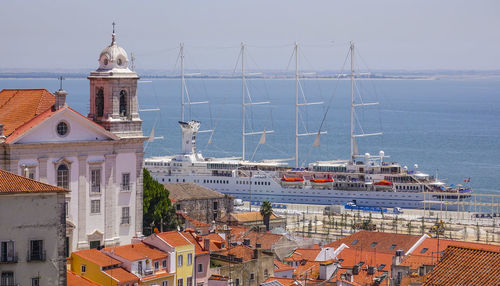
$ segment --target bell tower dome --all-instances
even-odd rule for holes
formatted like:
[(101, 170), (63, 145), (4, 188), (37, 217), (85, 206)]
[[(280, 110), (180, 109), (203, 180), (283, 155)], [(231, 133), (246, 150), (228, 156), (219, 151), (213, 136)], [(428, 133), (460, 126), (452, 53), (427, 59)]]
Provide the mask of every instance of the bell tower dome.
[(137, 82), (139, 77), (135, 71), (131, 71), (128, 66), (129, 62), (126, 51), (116, 43), (115, 26), (113, 22), (113, 27), (112, 40), (110, 45), (103, 49), (98, 58), (99, 65), (97, 70), (90, 72), (88, 78), (90, 82), (90, 111), (88, 117), (105, 128), (120, 137), (143, 137), (142, 130), (142, 121), (139, 116), (138, 110), (137, 87)]

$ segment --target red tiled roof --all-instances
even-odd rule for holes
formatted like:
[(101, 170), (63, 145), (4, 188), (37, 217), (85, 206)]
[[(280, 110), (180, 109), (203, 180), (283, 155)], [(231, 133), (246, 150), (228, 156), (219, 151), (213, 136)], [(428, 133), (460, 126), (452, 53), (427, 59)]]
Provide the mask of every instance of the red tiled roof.
[(316, 258), (321, 251), (321, 249), (303, 248), (297, 248), (290, 256), (285, 258), (284, 260), (287, 261), (299, 261), (303, 260), (310, 261), (315, 261)]
[(401, 263), (400, 265), (403, 266), (407, 266), (414, 270), (423, 265), (435, 265), (438, 261), (438, 256), (435, 254), (434, 256), (426, 255), (421, 255), (413, 254), (413, 253), (404, 257), (404, 259)]
[(175, 275), (175, 273), (171, 273), (164, 271), (156, 271), (154, 275), (152, 275), (144, 277), (141, 278), (141, 282), (145, 282), (158, 279), (159, 278), (165, 278), (170, 276)]
[(430, 238), (426, 238), (411, 254), (432, 256), (436, 257), (438, 253), (442, 252), (445, 249), (449, 246), (455, 246), (472, 248), (479, 249), (495, 251), (500, 251), (500, 245), (487, 244), (481, 243), (470, 242), (450, 240), (444, 239)]
[(51, 108), (55, 102), (55, 96), (45, 89), (5, 89), (0, 92), (0, 124), (4, 124), (4, 136), (8, 137), (18, 128), (40, 114)]
[(364, 266), (374, 266), (377, 268), (383, 264), (386, 266), (379, 270), (386, 270), (390, 271), (391, 267), (392, 261), (394, 254), (382, 253), (377, 252), (369, 250), (370, 251), (364, 251), (357, 249), (345, 248), (338, 254), (337, 258), (343, 268), (351, 268), (360, 262), (364, 262)]
[(229, 277), (224, 276), (215, 274), (214, 274), (208, 279), (211, 280), (227, 281), (229, 280)]
[(325, 246), (337, 248), (343, 243), (347, 245), (350, 249), (372, 250), (378, 253), (384, 253), (395, 254), (396, 250), (402, 249), (406, 253), (420, 238), (420, 236), (379, 232), (369, 231), (365, 231), (363, 230), (335, 241)]
[(67, 270), (67, 286), (98, 286), (101, 285), (96, 283), (71, 271)]
[[(375, 274), (372, 275), (367, 272), (366, 268), (364, 268), (360, 270), (358, 274), (354, 275), (353, 276), (353, 282), (349, 282), (349, 285), (375, 285), (373, 279), (378, 276), (382, 275), (385, 272), (381, 271), (375, 271)], [(335, 277), (330, 280), (330, 282), (342, 281), (346, 281), (341, 279), (341, 275), (348, 271), (350, 269), (339, 269), (336, 274)], [(381, 285), (386, 285), (387, 282), (389, 278), (390, 280), (390, 275), (380, 284)]]
[(37, 181), (2, 170), (0, 170), (0, 194), (21, 193), (37, 193), (60, 192), (68, 192), (68, 190), (62, 188), (47, 184)]
[[(232, 220), (236, 220), (238, 222), (246, 222), (261, 221), (264, 219), (263, 218), (259, 211), (254, 212), (233, 213), (229, 214), (230, 215)], [(278, 218), (273, 212), (270, 217), (270, 220), (276, 219)]]
[(198, 227), (205, 227), (209, 226), (209, 224), (199, 221), (189, 216), (183, 212), (179, 211), (178, 210), (177, 214), (181, 215), (185, 220), (190, 222), (193, 226)]
[(211, 233), (209, 234), (201, 237), (206, 238), (208, 238), (210, 241), (210, 251), (215, 251), (227, 248), (226, 242), (221, 236), (216, 233)]
[(441, 260), (425, 278), (424, 286), (428, 285), (500, 285), (500, 252), (496, 251), (490, 251), (463, 247), (449, 246), (446, 250)]
[(294, 269), (294, 267), (290, 266), (287, 264), (283, 263), (280, 261), (275, 259), (274, 261), (274, 265), (275, 267), (274, 272), (286, 271)]
[[(192, 232), (186, 231), (185, 231), (181, 234), (185, 235), (183, 236), (188, 239), (195, 247), (195, 255), (208, 254), (209, 252), (204, 250), (201, 244), (205, 242), (203, 242), (203, 237), (199, 236), (198, 236)], [(201, 239), (201, 241), (200, 241), (197, 239)]]
[(116, 281), (120, 283), (124, 283), (128, 282), (133, 283), (138, 283), (140, 278), (122, 268), (113, 268), (115, 269), (111, 269), (103, 271), (105, 273)]
[(226, 256), (229, 254), (233, 255), (238, 258), (242, 258), (243, 262), (249, 261), (253, 259), (254, 251), (253, 249), (247, 246), (242, 245), (238, 245), (231, 248), (225, 250), (219, 251), (216, 253), (218, 254)]
[(159, 250), (145, 244), (141, 242), (135, 243), (126, 245), (104, 248), (103, 250), (104, 252), (113, 253), (118, 256), (122, 257), (130, 261), (134, 261), (144, 259), (148, 259), (154, 260), (163, 259), (168, 257), (168, 253)]
[(121, 261), (119, 261), (95, 249), (86, 249), (88, 250), (83, 250), (74, 252), (70, 255), (75, 255), (94, 263), (102, 267), (121, 264)]
[(299, 280), (307, 276), (308, 279), (312, 279), (314, 280), (318, 278), (320, 269), (320, 262), (308, 261), (304, 262), (306, 263), (302, 263), (297, 266), (294, 271), (294, 277)]
[(244, 235), (243, 239), (247, 238), (250, 239), (250, 245), (254, 247), (256, 247), (256, 243), (260, 243), (261, 244), (261, 248), (266, 249), (271, 249), (274, 244), (281, 240), (283, 236), (278, 234), (274, 234), (269, 232), (250, 232), (245, 235)]
[(165, 241), (170, 245), (173, 247), (177, 247), (181, 246), (190, 245), (191, 243), (190, 241), (185, 238), (182, 234), (176, 231), (168, 231), (170, 232), (165, 232), (159, 233), (156, 235)]

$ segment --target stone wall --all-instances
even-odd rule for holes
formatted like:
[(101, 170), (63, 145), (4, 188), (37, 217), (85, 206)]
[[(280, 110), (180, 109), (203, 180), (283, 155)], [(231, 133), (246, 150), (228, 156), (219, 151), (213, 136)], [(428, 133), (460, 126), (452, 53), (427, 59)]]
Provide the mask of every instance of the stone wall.
[[(234, 198), (226, 195), (224, 197), (216, 198), (200, 199), (196, 199), (177, 201), (176, 204), (177, 210), (185, 213), (189, 216), (193, 218), (202, 222), (211, 224), (214, 220), (217, 221), (224, 216), (224, 215), (233, 211), (234, 202)], [(213, 208), (215, 203), (217, 204), (217, 209)]]

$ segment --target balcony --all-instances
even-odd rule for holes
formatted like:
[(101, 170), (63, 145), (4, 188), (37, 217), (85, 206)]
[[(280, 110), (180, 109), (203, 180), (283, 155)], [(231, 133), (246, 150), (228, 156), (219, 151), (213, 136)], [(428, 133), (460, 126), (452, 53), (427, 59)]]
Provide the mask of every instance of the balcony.
[(45, 261), (46, 259), (46, 251), (44, 250), (43, 251), (29, 252), (28, 251), (27, 260), (28, 262), (37, 261)]
[(121, 187), (121, 191), (126, 192), (130, 191), (130, 184), (122, 184)]
[(13, 263), (17, 263), (18, 261), (18, 257), (17, 253), (13, 255), (0, 256), (0, 263), (4, 264)]
[(100, 185), (95, 185), (97, 186), (91, 186), (91, 193), (98, 194), (100, 193)]
[(130, 224), (130, 216), (124, 216), (126, 217), (121, 217), (121, 223), (122, 225), (126, 224)]

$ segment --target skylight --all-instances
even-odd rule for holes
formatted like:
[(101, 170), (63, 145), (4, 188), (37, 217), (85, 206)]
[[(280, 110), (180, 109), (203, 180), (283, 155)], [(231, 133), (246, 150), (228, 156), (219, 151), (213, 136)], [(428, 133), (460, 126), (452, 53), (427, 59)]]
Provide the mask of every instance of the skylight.
[(429, 248), (423, 248), (420, 252), (421, 254), (425, 253), (428, 249)]
[(392, 244), (390, 248), (391, 250), (395, 248), (396, 246), (396, 244)]
[(370, 246), (370, 247), (374, 247), (379, 243), (377, 242), (372, 242)]
[(380, 271), (384, 268), (385, 268), (386, 265), (384, 264), (380, 264), (378, 268), (376, 269), (379, 271)]
[(355, 240), (351, 242), (351, 245), (353, 245), (357, 244), (359, 240)]

